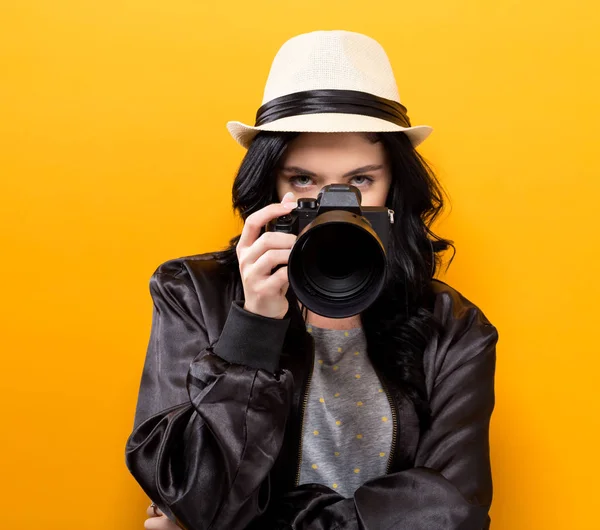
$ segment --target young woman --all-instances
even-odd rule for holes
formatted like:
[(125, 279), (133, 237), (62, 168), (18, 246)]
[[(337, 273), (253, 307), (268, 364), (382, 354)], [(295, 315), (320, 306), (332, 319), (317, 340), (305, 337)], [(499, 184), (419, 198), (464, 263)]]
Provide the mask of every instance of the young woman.
[[(230, 121), (229, 131), (248, 150), (233, 184), (233, 202), (246, 224), (226, 251), (174, 259), (160, 265), (149, 282), (155, 309), (133, 430), (126, 447), (127, 467), (153, 501), (145, 528), (230, 529), (361, 529), (402, 528), (436, 530), (489, 528), (492, 487), (489, 451), (489, 424), (494, 405), (495, 350), (498, 334), (479, 308), (447, 284), (433, 279), (442, 253), (452, 242), (437, 237), (429, 228), (444, 204), (437, 180), (414, 148), (432, 131), (428, 126), (411, 126), (384, 51), (376, 41), (357, 33), (334, 31), (303, 34), (286, 42), (275, 58), (254, 127)], [(289, 287), (286, 264), (297, 235), (264, 231), (266, 223), (293, 210), (299, 198), (316, 196), (323, 185), (348, 184), (360, 189), (363, 205), (393, 209), (396, 220), (390, 229), (385, 287), (377, 300), (360, 314), (339, 320), (308, 312)]]

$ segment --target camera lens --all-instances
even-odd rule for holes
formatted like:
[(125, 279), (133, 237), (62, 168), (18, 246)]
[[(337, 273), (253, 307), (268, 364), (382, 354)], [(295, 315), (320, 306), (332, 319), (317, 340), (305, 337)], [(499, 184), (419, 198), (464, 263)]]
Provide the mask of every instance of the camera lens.
[(373, 272), (373, 262), (367, 259), (365, 251), (369, 245), (366, 233), (351, 226), (329, 225), (312, 234), (305, 242), (303, 250), (303, 272), (307, 282), (316, 290), (333, 298), (345, 298), (359, 289)]
[(293, 248), (289, 263), (289, 270), (290, 283), (298, 299), (313, 312), (333, 318), (342, 318), (360, 313), (374, 301), (381, 291), (385, 279), (386, 265), (385, 251), (380, 240), (367, 222), (361, 217), (342, 211), (337, 211), (317, 217), (301, 235)]

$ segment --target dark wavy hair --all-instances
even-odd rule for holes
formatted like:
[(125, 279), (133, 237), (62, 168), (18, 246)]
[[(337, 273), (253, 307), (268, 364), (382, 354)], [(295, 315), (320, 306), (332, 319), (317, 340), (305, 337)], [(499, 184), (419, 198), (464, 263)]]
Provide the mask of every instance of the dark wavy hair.
[[(430, 425), (431, 416), (423, 366), (423, 352), (433, 335), (441, 331), (441, 325), (433, 315), (434, 296), (431, 285), (432, 278), (442, 263), (441, 254), (451, 246), (455, 252), (453, 242), (432, 233), (431, 226), (443, 208), (443, 191), (429, 165), (413, 147), (408, 137), (402, 132), (364, 133), (371, 142), (382, 142), (390, 164), (392, 179), (385, 206), (395, 211), (395, 223), (391, 234), (388, 255), (388, 273), (382, 295), (361, 316), (371, 360), (383, 373), (399, 382), (403, 394), (413, 402), (422, 431)], [(287, 146), (299, 133), (261, 132), (254, 139), (240, 165), (232, 189), (233, 207), (244, 220), (252, 213), (273, 202), (279, 202), (276, 189), (276, 170)], [(228, 248), (214, 255), (221, 265), (237, 267), (236, 245), (239, 240), (238, 235), (231, 240)], [(300, 311), (296, 304), (291, 311)]]

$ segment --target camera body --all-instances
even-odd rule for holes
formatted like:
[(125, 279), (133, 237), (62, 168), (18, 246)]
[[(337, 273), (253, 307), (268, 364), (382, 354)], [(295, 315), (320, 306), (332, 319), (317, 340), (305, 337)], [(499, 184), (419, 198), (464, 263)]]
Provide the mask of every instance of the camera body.
[(390, 229), (393, 222), (393, 211), (385, 207), (361, 207), (361, 191), (353, 185), (333, 184), (322, 188), (317, 198), (299, 198), (297, 207), (288, 214), (277, 218), (268, 223), (266, 230), (295, 234), (298, 238), (292, 249), (288, 263), (288, 274), (290, 286), (302, 304), (315, 313), (332, 318), (343, 318), (360, 313), (376, 299), (384, 285), (387, 268), (387, 253), (390, 237)]
[(311, 198), (298, 198), (298, 206), (290, 214), (278, 217), (267, 225), (267, 231), (275, 231), (300, 235), (312, 221), (319, 215), (336, 210), (348, 212), (353, 215), (357, 222), (370, 225), (381, 241), (385, 251), (388, 247), (390, 226), (394, 222), (393, 211), (385, 207), (361, 207), (361, 194), (359, 189), (351, 185), (334, 184), (326, 186), (321, 190), (317, 199)]

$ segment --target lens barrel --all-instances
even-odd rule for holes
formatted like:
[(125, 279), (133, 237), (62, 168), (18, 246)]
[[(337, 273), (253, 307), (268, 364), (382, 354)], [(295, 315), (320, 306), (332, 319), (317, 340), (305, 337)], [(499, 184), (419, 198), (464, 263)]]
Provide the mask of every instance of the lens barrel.
[(292, 250), (288, 264), (288, 274), (290, 285), (300, 302), (313, 312), (331, 318), (346, 318), (360, 313), (374, 302), (383, 288), (386, 274), (386, 252), (383, 244), (365, 217), (343, 210), (331, 210), (317, 216), (300, 234)]

